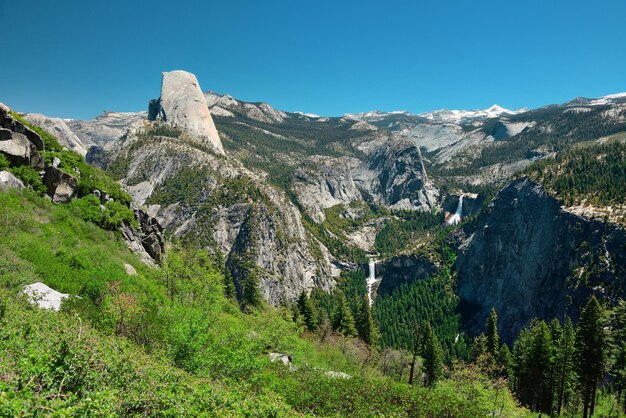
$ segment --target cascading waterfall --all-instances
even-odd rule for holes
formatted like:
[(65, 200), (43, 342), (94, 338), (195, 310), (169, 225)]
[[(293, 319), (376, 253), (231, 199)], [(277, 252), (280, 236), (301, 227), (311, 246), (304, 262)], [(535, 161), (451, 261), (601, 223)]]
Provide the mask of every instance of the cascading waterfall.
[(460, 195), (458, 205), (456, 211), (453, 216), (448, 219), (447, 223), (453, 225), (457, 224), (461, 222), (462, 211), (463, 199), (463, 195)]
[(372, 259), (369, 259), (369, 275), (366, 281), (369, 300), (370, 306), (371, 306), (373, 302), (372, 297), (372, 292), (373, 286), (376, 282), (375, 269), (376, 265), (376, 261)]

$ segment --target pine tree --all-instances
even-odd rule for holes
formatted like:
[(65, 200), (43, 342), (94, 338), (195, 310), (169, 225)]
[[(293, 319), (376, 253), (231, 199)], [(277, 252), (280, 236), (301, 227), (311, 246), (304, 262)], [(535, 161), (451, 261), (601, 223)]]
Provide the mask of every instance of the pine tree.
[(498, 352), (499, 346), (499, 337), (497, 327), (497, 314), (495, 308), (492, 308), (490, 315), (487, 322), (487, 351), (495, 358)]
[(335, 306), (331, 320), (333, 329), (347, 336), (356, 336), (357, 334), (354, 316), (350, 308), (344, 293), (338, 290), (337, 293), (337, 298), (335, 302)]
[(472, 343), (471, 350), (471, 355), (473, 360), (475, 361), (487, 352), (487, 338), (484, 333), (482, 333), (475, 337)]
[(437, 381), (441, 376), (443, 372), (443, 354), (438, 340), (429, 322), (426, 322), (423, 333), (422, 358), (423, 356), (423, 371), (426, 376), (425, 384), (428, 386), (434, 386)]
[(372, 316), (369, 298), (367, 294), (365, 294), (362, 299), (358, 312), (356, 320), (356, 327), (360, 338), (368, 345), (375, 345), (378, 341), (378, 331)]
[(573, 361), (575, 337), (573, 325), (570, 318), (566, 319), (558, 346), (558, 364), (557, 371), (558, 375), (557, 382), (557, 415), (560, 415), (562, 407), (569, 400), (571, 388), (571, 383), (573, 376)]
[(223, 274), (224, 294), (227, 299), (234, 299), (236, 296), (236, 291), (233, 278), (231, 273), (229, 269), (225, 268)]
[(315, 307), (305, 291), (303, 290), (298, 299), (297, 304), (297, 308), (299, 312), (308, 331), (314, 331), (317, 327), (318, 324), (317, 319), (318, 316)]
[(497, 363), (502, 369), (502, 376), (511, 379), (513, 372), (512, 359), (512, 355), (506, 343), (503, 343), (498, 351), (496, 359)]
[(595, 400), (597, 385), (603, 374), (606, 364), (606, 352), (607, 344), (603, 329), (602, 308), (594, 295), (592, 297), (582, 311), (576, 331), (575, 351), (579, 381), (580, 386), (583, 394), (583, 418), (593, 415), (595, 406)]
[(244, 309), (248, 310), (252, 307), (256, 307), (260, 305), (261, 301), (261, 297), (259, 289), (259, 282), (258, 277), (255, 271), (250, 270), (247, 275), (243, 278), (242, 289), (242, 295), (241, 304)]

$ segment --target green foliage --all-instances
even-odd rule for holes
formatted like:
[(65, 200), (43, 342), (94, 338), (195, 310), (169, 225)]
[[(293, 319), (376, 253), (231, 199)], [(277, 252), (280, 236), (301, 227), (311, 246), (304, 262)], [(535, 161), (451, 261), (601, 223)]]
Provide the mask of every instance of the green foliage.
[[(28, 190), (0, 193), (0, 292), (0, 416), (52, 415), (73, 416), (293, 416), (305, 415), (366, 416), (374, 415), (471, 417), (499, 408), (501, 398), (507, 401), (501, 407), (507, 417), (525, 414), (511, 402), (509, 392), (496, 392), (482, 376), (455, 376), (453, 381), (441, 380), (434, 389), (416, 388), (382, 377), (376, 368), (377, 354), (366, 349), (354, 339), (333, 335), (328, 342), (318, 341), (315, 334), (306, 333), (303, 339), (288, 313), (262, 306), (246, 315), (224, 297), (224, 278), (205, 251), (176, 244), (168, 253), (161, 270), (145, 267), (114, 234), (94, 225), (96, 200), (88, 196), (68, 205), (54, 205)], [(27, 304), (20, 295), (21, 285), (41, 281), (62, 292), (82, 296), (65, 302), (60, 312), (42, 311)], [(297, 371), (268, 361), (267, 350), (292, 354)], [(328, 377), (327, 370), (347, 372), (351, 379)], [(136, 267), (137, 276), (127, 276), (123, 266), (126, 262)], [(344, 311), (351, 313), (348, 301), (343, 300)]]
[(4, 154), (0, 154), (0, 171), (6, 170), (10, 165), (9, 161), (8, 160)]
[(581, 203), (584, 199), (589, 203), (598, 205), (607, 205), (613, 203), (623, 203), (626, 192), (626, 144), (616, 142), (611, 144), (577, 149), (557, 154), (554, 158), (542, 160), (530, 166), (521, 173), (543, 184), (547, 189), (555, 194), (564, 202), (569, 205)]
[(24, 165), (22, 166), (16, 166), (9, 168), (9, 171), (15, 175), (18, 178), (23, 181), (25, 185), (29, 186), (38, 193), (43, 195), (47, 192), (47, 188), (43, 183), (42, 179), (38, 172), (33, 168), (29, 166)]
[(338, 290), (336, 292), (337, 300), (335, 304), (334, 310), (331, 315), (331, 322), (333, 329), (341, 333), (346, 336), (356, 336), (357, 333), (354, 316), (346, 298), (342, 291)]
[(457, 257), (447, 246), (443, 245), (439, 249), (439, 256), (442, 260), (440, 271), (432, 277), (403, 284), (388, 294), (378, 296), (373, 306), (373, 316), (380, 330), (383, 347), (403, 348), (410, 351), (413, 347), (415, 326), (426, 321), (430, 322), (442, 345), (447, 359), (454, 357), (467, 358), (469, 352), (464, 338), (460, 331), (460, 316), (457, 310), (459, 299), (453, 290), (454, 286), (451, 270)]
[[(41, 153), (44, 160), (47, 165), (52, 165), (53, 158), (57, 157), (61, 160), (60, 169), (77, 177), (78, 181), (78, 187), (76, 192), (78, 196), (87, 196), (97, 189), (104, 192), (108, 193), (110, 197), (123, 204), (128, 206), (132, 199), (126, 192), (124, 192), (119, 184), (101, 170), (86, 163), (83, 157), (72, 151), (64, 150), (55, 137), (45, 130), (29, 123), (17, 113), (11, 112), (12, 116), (40, 135), (44, 143), (44, 149)], [(32, 183), (33, 188), (42, 194), (46, 192), (45, 186), (39, 184), (32, 173), (23, 173)], [(13, 170), (21, 167), (14, 167)], [(20, 176), (14, 172), (18, 177)]]
[(423, 365), (423, 369), (425, 376), (425, 384), (428, 386), (434, 386), (436, 382), (440, 379), (443, 373), (443, 356), (439, 342), (429, 322), (427, 322), (423, 328), (421, 355), (424, 360)]
[(305, 291), (302, 291), (296, 303), (299, 314), (302, 316), (304, 323), (308, 331), (313, 331), (317, 328), (318, 324), (318, 315), (315, 307)]
[(380, 339), (380, 334), (371, 313), (370, 299), (367, 294), (364, 294), (356, 314), (356, 328), (359, 336), (367, 345), (374, 346), (378, 344)]
[(410, 211), (399, 211), (394, 213), (397, 217), (388, 220), (384, 227), (377, 234), (375, 240), (375, 249), (383, 256), (389, 256), (394, 255), (412, 245), (414, 245), (416, 240), (425, 235), (427, 231), (433, 230), (443, 224), (443, 213)]
[(500, 346), (499, 342), (499, 338), (497, 326), (497, 313), (493, 307), (487, 322), (487, 350), (492, 356), (496, 356), (498, 352)]
[(106, 229), (114, 230), (121, 226), (124, 223), (137, 227), (137, 222), (135, 219), (133, 211), (126, 206), (114, 200), (106, 202), (102, 220), (102, 227)]
[(579, 383), (583, 392), (583, 405), (584, 414), (585, 418), (589, 409), (589, 415), (593, 415), (597, 384), (602, 377), (607, 364), (607, 345), (604, 327), (602, 308), (596, 298), (593, 295), (582, 311), (580, 319), (576, 328), (575, 349), (576, 368), (578, 373)]

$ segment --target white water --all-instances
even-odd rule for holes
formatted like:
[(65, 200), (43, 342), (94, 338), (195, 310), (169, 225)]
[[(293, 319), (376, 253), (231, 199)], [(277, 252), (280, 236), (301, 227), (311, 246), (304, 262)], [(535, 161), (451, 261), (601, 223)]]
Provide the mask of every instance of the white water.
[(453, 225), (457, 224), (461, 222), (462, 208), (463, 199), (463, 195), (462, 194), (459, 198), (458, 206), (454, 215), (448, 219), (447, 223)]
[(370, 306), (371, 306), (373, 302), (372, 299), (372, 292), (373, 286), (376, 282), (375, 271), (376, 261), (370, 258), (369, 263), (369, 275), (366, 281), (369, 300)]

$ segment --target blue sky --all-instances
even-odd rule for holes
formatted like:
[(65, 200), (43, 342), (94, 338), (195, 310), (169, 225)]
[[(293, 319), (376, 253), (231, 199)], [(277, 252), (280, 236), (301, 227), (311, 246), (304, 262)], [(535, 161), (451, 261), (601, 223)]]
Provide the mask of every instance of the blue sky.
[(51, 116), (88, 119), (106, 110), (129, 111), (146, 109), (148, 100), (159, 95), (161, 72), (180, 68), (196, 73), (203, 89), (230, 94), (246, 101), (265, 101), (280, 109), (332, 115), (376, 109), (419, 112), (443, 108), (485, 108), (495, 103), (511, 108), (539, 106), (566, 101), (577, 96), (593, 97), (626, 90), (626, 0), (582, 1), (574, 0), (508, 1), (312, 1), (155, 1), (0, 0), (0, 100), (19, 111), (40, 112)]

